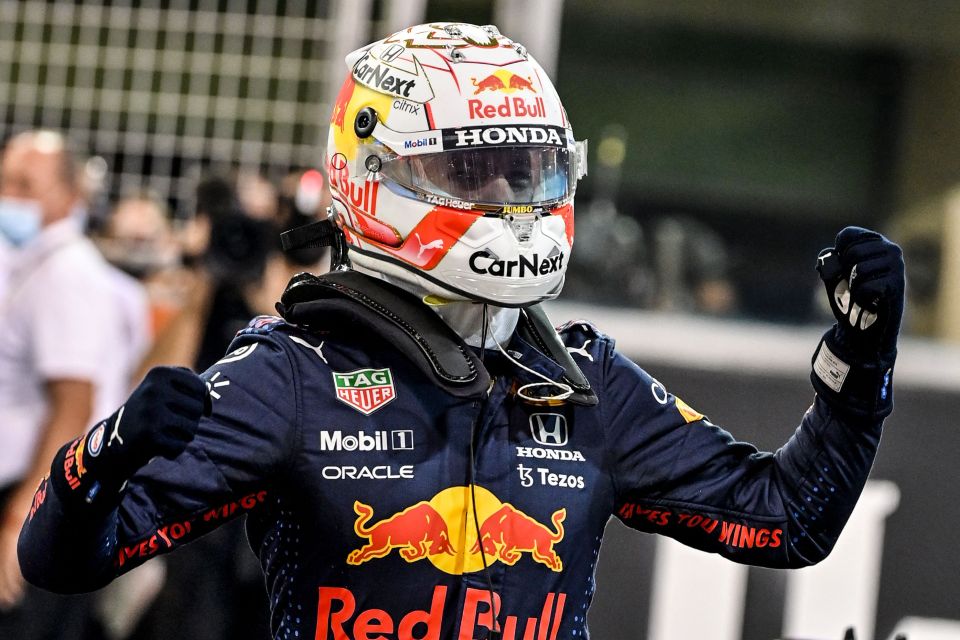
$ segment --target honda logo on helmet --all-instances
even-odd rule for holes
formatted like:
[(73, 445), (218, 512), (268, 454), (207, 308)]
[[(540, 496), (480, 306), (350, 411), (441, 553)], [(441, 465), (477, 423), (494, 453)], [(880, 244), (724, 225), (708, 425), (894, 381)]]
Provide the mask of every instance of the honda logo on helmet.
[(455, 129), (444, 129), (444, 149), (480, 146), (494, 146), (524, 144), (531, 145), (543, 145), (561, 147), (566, 146), (566, 138), (564, 128), (551, 126), (490, 126)]
[(405, 46), (398, 44), (393, 44), (379, 55), (380, 60), (387, 62), (391, 62), (405, 51)]

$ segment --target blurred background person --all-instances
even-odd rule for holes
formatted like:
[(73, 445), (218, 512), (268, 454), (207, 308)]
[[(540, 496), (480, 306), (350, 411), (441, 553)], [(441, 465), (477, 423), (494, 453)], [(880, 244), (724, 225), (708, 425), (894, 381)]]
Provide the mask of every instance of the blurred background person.
[(596, 146), (596, 163), (591, 169), (596, 186), (589, 199), (585, 198), (576, 211), (578, 228), (577, 251), (572, 254), (570, 268), (566, 277), (564, 289), (579, 299), (605, 304), (644, 307), (651, 306), (654, 293), (655, 275), (645, 243), (646, 233), (636, 217), (626, 214), (617, 206), (617, 198), (622, 185), (622, 168), (626, 155), (628, 134), (625, 128), (617, 123), (605, 127)]
[(299, 272), (324, 273), (328, 267), (325, 263), (330, 252), (324, 247), (301, 248), (286, 252), (282, 251), (279, 237), (282, 232), (308, 224), (326, 216), (326, 208), (330, 203), (329, 191), (325, 187), (325, 180), (321, 172), (315, 169), (293, 171), (285, 176), (276, 185), (261, 174), (250, 172), (239, 172), (236, 182), (238, 197), (242, 208), (251, 218), (271, 223), (272, 233), (262, 275), (256, 286), (249, 288), (246, 297), (252, 308), (263, 314), (275, 315), (274, 305), (292, 276)]
[(196, 209), (185, 231), (184, 264), (192, 271), (194, 284), (183, 307), (160, 334), (141, 368), (142, 372), (159, 364), (180, 365), (202, 370), (221, 357), (224, 349), (236, 332), (258, 313), (272, 313), (273, 307), (253, 304), (266, 270), (269, 255), (273, 251), (275, 228), (270, 218), (253, 218), (245, 211), (232, 181), (219, 176), (207, 176), (198, 183), (195, 195)]
[[(7, 285), (13, 252), (13, 247), (4, 234), (0, 232), (0, 301), (6, 296)], [(4, 215), (0, 209), (0, 216)]]
[(328, 254), (325, 249), (303, 249), (286, 254), (281, 251), (279, 235), (282, 231), (311, 222), (324, 213), (330, 197), (324, 194), (324, 178), (317, 170), (297, 171), (285, 177), (280, 188), (259, 174), (239, 171), (233, 179), (214, 174), (204, 177), (198, 182), (195, 193), (195, 210), (181, 234), (182, 262), (192, 273), (193, 285), (181, 310), (158, 334), (157, 340), (141, 367), (141, 373), (156, 365), (178, 365), (203, 370), (220, 358), (237, 331), (256, 315), (275, 315), (274, 305), (291, 277), (300, 271), (323, 272), (328, 268), (323, 263)]
[(16, 544), (20, 526), (31, 507), (33, 491), (47, 470), (43, 460), (63, 441), (83, 432), (95, 418), (123, 400), (128, 391), (131, 354), (127, 340), (128, 320), (116, 283), (116, 274), (82, 232), (86, 216), (80, 179), (81, 165), (61, 133), (38, 129), (14, 136), (4, 147), (0, 171), (0, 229), (14, 249), (5, 297), (0, 309), (0, 423), (0, 638), (80, 638), (88, 617), (88, 598), (57, 598), (26, 586), (16, 560)]
[(96, 238), (96, 244), (109, 262), (145, 286), (149, 304), (150, 339), (161, 331), (184, 304), (192, 281), (181, 264), (181, 251), (166, 204), (157, 193), (147, 190), (138, 190), (121, 197), (113, 207)]
[[(175, 235), (167, 206), (158, 194), (146, 189), (132, 190), (124, 194), (112, 206), (103, 191), (101, 182), (89, 186), (91, 200), (99, 203), (102, 208), (96, 222), (93, 238), (98, 248), (111, 265), (115, 286), (120, 295), (126, 319), (125, 338), (130, 348), (128, 367), (132, 378), (156, 336), (183, 306), (193, 281), (191, 274), (180, 265), (180, 248)], [(165, 583), (166, 563), (161, 562), (145, 571), (135, 571), (102, 590), (96, 602), (95, 622), (98, 626), (90, 632), (92, 637), (120, 640), (128, 637)]]

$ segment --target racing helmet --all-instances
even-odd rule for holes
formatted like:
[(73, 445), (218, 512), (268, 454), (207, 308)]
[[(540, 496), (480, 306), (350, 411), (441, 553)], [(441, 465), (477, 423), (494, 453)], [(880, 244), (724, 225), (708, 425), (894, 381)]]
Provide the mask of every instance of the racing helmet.
[(343, 233), (352, 267), (410, 285), (414, 291), (445, 300), (469, 300), (519, 308), (556, 297), (562, 288), (574, 237), (573, 198), (577, 182), (586, 172), (586, 145), (575, 140), (563, 106), (550, 79), (525, 48), (500, 34), (496, 27), (454, 23), (432, 23), (409, 28), (347, 55), (348, 73), (336, 99), (331, 118), (326, 160), (332, 197), (332, 216)]

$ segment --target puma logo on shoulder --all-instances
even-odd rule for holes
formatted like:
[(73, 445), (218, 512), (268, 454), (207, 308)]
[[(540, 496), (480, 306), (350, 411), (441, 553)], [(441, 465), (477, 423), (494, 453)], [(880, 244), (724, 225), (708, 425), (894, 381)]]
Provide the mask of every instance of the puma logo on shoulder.
[(289, 336), (291, 340), (295, 343), (305, 347), (310, 350), (316, 353), (317, 355), (324, 363), (329, 365), (329, 363), (323, 354), (322, 349), (325, 342), (323, 341), (315, 347), (305, 340), (296, 336)]
[(118, 441), (120, 446), (124, 446), (124, 441), (120, 434), (119, 429), (120, 424), (125, 408), (124, 404), (119, 410), (110, 436), (107, 445), (108, 447), (112, 446), (114, 440)]
[(587, 339), (580, 348), (570, 347), (566, 347), (567, 351), (572, 354), (575, 353), (584, 357), (593, 362), (594, 360), (591, 354), (586, 351), (586, 347), (592, 342), (592, 339)]

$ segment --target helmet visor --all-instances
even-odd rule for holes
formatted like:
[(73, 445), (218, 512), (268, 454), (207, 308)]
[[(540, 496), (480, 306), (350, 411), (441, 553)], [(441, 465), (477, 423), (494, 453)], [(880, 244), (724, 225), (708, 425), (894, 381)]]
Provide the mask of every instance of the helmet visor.
[(556, 202), (572, 197), (578, 176), (569, 149), (557, 147), (518, 146), (453, 150), (438, 153), (404, 156), (378, 154), (382, 162), (381, 171), (385, 177), (413, 191), (478, 205), (536, 205)]

